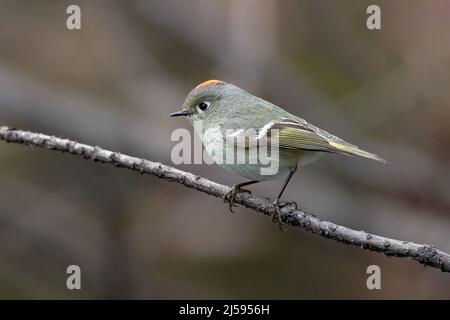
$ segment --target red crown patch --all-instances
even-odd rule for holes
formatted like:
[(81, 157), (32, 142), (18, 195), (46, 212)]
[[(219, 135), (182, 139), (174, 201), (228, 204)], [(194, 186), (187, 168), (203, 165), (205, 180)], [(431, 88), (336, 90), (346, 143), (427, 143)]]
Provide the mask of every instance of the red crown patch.
[(206, 81), (201, 83), (194, 89), (201, 90), (199, 89), (204, 89), (208, 87), (220, 85), (224, 85), (225, 83), (224, 81), (218, 80), (208, 80)]

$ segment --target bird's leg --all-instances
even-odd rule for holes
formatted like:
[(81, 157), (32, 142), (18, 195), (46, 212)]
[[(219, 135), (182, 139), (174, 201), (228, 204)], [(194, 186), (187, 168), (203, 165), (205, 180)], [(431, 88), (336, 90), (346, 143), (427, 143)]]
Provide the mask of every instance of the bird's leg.
[(278, 222), (280, 230), (285, 231), (287, 230), (283, 228), (283, 222), (282, 222), (280, 213), (281, 209), (280, 203), (280, 199), (287, 186), (297, 169), (297, 167), (295, 167), (290, 169), (289, 173), (285, 180), (281, 189), (278, 194), (278, 195), (273, 203), (274, 207), (274, 210), (271, 216), (273, 222)]
[(229, 203), (229, 210), (233, 213), (234, 213), (232, 209), (235, 199), (236, 195), (240, 192), (250, 193), (251, 195), (251, 191), (244, 189), (241, 188), (245, 186), (246, 186), (260, 182), (261, 181), (253, 180), (245, 182), (236, 184), (235, 183), (232, 187), (225, 195), (224, 198), (223, 196), (224, 201)]

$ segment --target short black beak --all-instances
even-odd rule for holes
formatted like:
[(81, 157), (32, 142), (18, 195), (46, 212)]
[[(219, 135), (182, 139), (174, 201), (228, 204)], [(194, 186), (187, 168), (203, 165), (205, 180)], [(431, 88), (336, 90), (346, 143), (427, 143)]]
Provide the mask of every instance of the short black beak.
[(171, 117), (182, 116), (186, 116), (191, 115), (191, 112), (190, 112), (186, 110), (179, 110), (181, 111), (174, 112), (168, 115)]

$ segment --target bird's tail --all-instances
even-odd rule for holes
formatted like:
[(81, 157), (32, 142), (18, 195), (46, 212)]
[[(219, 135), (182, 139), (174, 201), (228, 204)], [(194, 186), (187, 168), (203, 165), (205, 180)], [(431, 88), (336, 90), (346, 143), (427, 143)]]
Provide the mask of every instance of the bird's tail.
[(335, 142), (329, 142), (336, 150), (338, 153), (342, 153), (347, 155), (358, 156), (374, 160), (385, 164), (390, 162), (375, 154), (362, 150), (355, 146), (351, 146)]

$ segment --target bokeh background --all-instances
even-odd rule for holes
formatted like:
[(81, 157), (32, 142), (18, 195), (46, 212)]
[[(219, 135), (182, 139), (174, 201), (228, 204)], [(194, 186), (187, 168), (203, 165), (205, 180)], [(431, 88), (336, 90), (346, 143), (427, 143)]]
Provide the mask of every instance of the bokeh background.
[[(179, 109), (186, 93), (201, 81), (216, 78), (232, 82), (341, 137), (389, 159), (392, 164), (384, 166), (369, 160), (327, 156), (294, 177), (284, 197), (298, 202), (302, 208), (339, 224), (380, 235), (434, 245), (444, 251), (450, 252), (450, 37), (450, 1), (411, 1), (300, 1), (252, 0), (214, 1), (205, 0), (63, 1), (0, 1), (0, 124), (65, 137), (171, 165), (171, 132), (178, 127), (190, 128), (183, 119), (168, 118), (168, 113)], [(0, 142), (0, 298), (143, 298), (148, 299), (195, 298), (450, 298), (450, 275), (408, 260), (393, 258), (337, 243), (292, 227), (283, 233), (268, 218), (240, 207), (233, 216), (222, 201), (172, 183), (63, 154)], [(229, 185), (243, 180), (214, 165), (185, 165), (181, 168)], [(366, 288), (366, 267), (374, 263), (382, 267), (382, 290), (371, 291)], [(82, 31), (66, 30), (66, 7), (72, 3), (81, 6)], [(82, 269), (82, 291), (66, 290), (66, 268), (75, 263)], [(382, 30), (370, 32), (366, 27), (368, 4), (379, 4), (382, 11)], [(256, 195), (273, 197), (283, 182), (278, 181), (251, 187)]]

